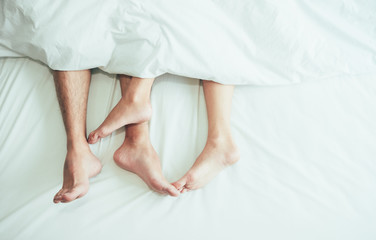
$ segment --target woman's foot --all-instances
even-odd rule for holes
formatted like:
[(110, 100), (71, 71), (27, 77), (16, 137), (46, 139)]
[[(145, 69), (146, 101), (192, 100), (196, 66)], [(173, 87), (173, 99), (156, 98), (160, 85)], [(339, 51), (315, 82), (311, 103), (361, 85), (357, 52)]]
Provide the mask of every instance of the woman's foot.
[(88, 139), (88, 143), (93, 144), (97, 142), (101, 138), (103, 138), (111, 134), (111, 133), (119, 128), (129, 124), (146, 122), (150, 120), (152, 112), (150, 101), (148, 98), (144, 99), (140, 99), (136, 97), (122, 97), (118, 104), (115, 106), (108, 116), (104, 121), (97, 129), (90, 133)]
[(220, 172), (225, 168), (235, 163), (239, 160), (239, 154), (237, 148), (231, 138), (226, 139), (220, 139), (208, 140), (204, 149), (195, 162), (191, 168), (182, 178), (172, 184), (176, 187), (177, 191), (178, 190), (182, 193), (200, 188), (207, 184), (211, 180)]
[(162, 173), (160, 161), (158, 156), (153, 147), (148, 139), (136, 139), (126, 138), (124, 142), (120, 148), (115, 152), (114, 157), (115, 163), (120, 167), (128, 171), (132, 172), (136, 174), (153, 190), (162, 194), (166, 194), (177, 197), (180, 194), (178, 190), (165, 179)]
[(96, 176), (102, 170), (102, 166), (99, 160), (93, 155), (88, 146), (82, 146), (84, 147), (70, 149), (67, 154), (64, 166), (64, 170), (63, 177), (64, 175), (63, 185), (60, 191), (55, 195), (54, 199), (54, 203), (58, 203), (60, 202), (64, 203), (72, 201), (83, 196), (88, 192), (89, 184), (89, 178)]

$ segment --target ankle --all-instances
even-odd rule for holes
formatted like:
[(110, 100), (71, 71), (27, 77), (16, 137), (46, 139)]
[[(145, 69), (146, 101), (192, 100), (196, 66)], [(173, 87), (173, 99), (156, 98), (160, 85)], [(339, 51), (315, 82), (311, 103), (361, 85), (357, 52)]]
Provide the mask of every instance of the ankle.
[(232, 135), (226, 135), (224, 136), (220, 136), (213, 138), (208, 138), (206, 145), (206, 147), (209, 147), (209, 149), (216, 149), (223, 154), (223, 159), (221, 159), (222, 163), (226, 166), (232, 165), (238, 161), (240, 157), (240, 155), (237, 147), (231, 136)]
[(231, 143), (233, 142), (232, 136), (230, 132), (213, 132), (208, 134), (207, 142), (213, 144), (217, 145), (221, 145)]
[(129, 104), (147, 103), (149, 102), (150, 96), (150, 92), (144, 91), (128, 91), (121, 99), (124, 103)]
[(140, 135), (131, 135), (127, 136), (126, 134), (125, 141), (126, 141), (131, 144), (134, 145), (138, 145), (138, 146), (142, 145), (147, 144), (150, 142), (149, 136), (146, 136), (142, 134), (138, 134)]
[(86, 140), (87, 139), (75, 139), (74, 141), (70, 140), (68, 140), (67, 145), (67, 151), (70, 152), (79, 152), (83, 151), (90, 150), (88, 143)]

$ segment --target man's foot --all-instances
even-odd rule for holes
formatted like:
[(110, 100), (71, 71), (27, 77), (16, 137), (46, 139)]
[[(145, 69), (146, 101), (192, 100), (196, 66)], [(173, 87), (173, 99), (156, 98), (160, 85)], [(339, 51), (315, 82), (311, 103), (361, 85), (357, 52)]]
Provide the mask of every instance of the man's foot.
[(88, 139), (88, 143), (93, 144), (97, 142), (101, 138), (103, 138), (109, 135), (114, 131), (124, 126), (129, 124), (140, 123), (145, 122), (150, 120), (152, 112), (150, 101), (149, 99), (145, 100), (143, 99), (131, 98), (123, 97), (113, 109), (101, 125), (97, 129), (90, 133)]
[(136, 141), (132, 139), (126, 138), (123, 144), (114, 154), (114, 159), (116, 164), (120, 167), (128, 171), (132, 172), (136, 174), (153, 190), (162, 194), (166, 194), (177, 197), (180, 194), (178, 190), (165, 179), (162, 173), (160, 161), (158, 156), (154, 149), (149, 141)]
[(62, 189), (55, 195), (54, 199), (54, 203), (58, 203), (60, 202), (64, 203), (72, 201), (83, 196), (88, 192), (89, 184), (89, 178), (96, 176), (101, 170), (102, 166), (99, 160), (93, 155), (88, 146), (79, 149), (69, 150), (67, 154), (64, 166), (64, 177)]
[(182, 193), (200, 188), (207, 184), (210, 180), (214, 178), (217, 174), (225, 168), (235, 163), (239, 160), (239, 154), (237, 148), (231, 139), (229, 140), (208, 140), (208, 141), (204, 149), (197, 159), (194, 164), (191, 168), (182, 178), (172, 184), (176, 187), (177, 191), (178, 190)]

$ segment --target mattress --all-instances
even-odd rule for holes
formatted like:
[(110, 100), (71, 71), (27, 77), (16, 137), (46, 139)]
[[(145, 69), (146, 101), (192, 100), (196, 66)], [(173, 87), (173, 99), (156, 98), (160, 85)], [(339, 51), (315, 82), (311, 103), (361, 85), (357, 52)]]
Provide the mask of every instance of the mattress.
[[(90, 180), (90, 190), (86, 196), (68, 204), (52, 204), (53, 195), (61, 188), (63, 164), (66, 152), (66, 138), (50, 69), (43, 64), (26, 58), (1, 58), (0, 63), (0, 240), (40, 239), (157, 239), (249, 239), (270, 240), (278, 239), (333, 240), (376, 239), (376, 146), (375, 76), (358, 76), (335, 80), (310, 81), (292, 85), (271, 87), (239, 86), (235, 88), (231, 124), (235, 140), (241, 152), (240, 161), (222, 172), (204, 188), (186, 193), (176, 198), (160, 195), (151, 191), (136, 175), (118, 168), (113, 161), (113, 152), (120, 146), (124, 136), (124, 129), (120, 129), (91, 147), (104, 166), (101, 173)], [(170, 182), (177, 180), (188, 170), (204, 146), (207, 128), (207, 119), (202, 87), (198, 79), (165, 74), (157, 78), (152, 90), (153, 117), (150, 122), (150, 138), (161, 159), (163, 172)], [(90, 90), (87, 120), (87, 131), (92, 131), (101, 123), (120, 97), (119, 83), (115, 76), (94, 68)]]

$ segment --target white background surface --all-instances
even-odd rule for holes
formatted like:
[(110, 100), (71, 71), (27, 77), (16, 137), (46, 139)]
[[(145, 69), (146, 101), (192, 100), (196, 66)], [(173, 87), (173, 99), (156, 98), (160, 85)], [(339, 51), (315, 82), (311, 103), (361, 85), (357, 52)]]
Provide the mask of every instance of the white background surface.
[[(232, 126), (235, 139), (241, 150), (241, 160), (235, 165), (227, 169), (203, 189), (187, 193), (178, 198), (159, 195), (153, 192), (135, 175), (118, 168), (112, 160), (112, 153), (119, 147), (124, 136), (124, 130), (120, 130), (92, 147), (93, 151), (101, 160), (104, 166), (101, 174), (92, 179), (89, 193), (83, 198), (68, 204), (53, 205), (52, 198), (61, 186), (66, 139), (51, 74), (46, 66), (26, 59), (0, 59), (0, 239), (141, 239), (251, 239), (266, 240), (283, 239), (376, 240), (376, 146), (376, 86), (375, 77), (357, 77), (352, 79), (315, 81), (281, 87), (236, 87), (233, 101)], [(150, 137), (161, 159), (164, 173), (169, 181), (177, 180), (187, 171), (204, 146), (206, 136), (207, 124), (203, 93), (198, 80), (169, 75), (165, 75), (157, 79), (152, 91), (153, 116), (150, 125)], [(103, 120), (120, 97), (119, 83), (113, 75), (108, 75), (98, 70), (94, 70), (89, 100), (88, 119), (88, 132), (96, 128)]]

